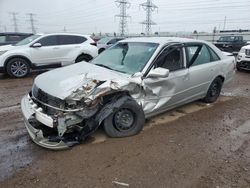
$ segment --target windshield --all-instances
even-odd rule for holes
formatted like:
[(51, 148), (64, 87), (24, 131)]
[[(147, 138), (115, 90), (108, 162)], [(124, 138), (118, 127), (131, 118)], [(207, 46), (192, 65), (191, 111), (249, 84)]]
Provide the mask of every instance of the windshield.
[(110, 37), (106, 37), (101, 39), (96, 43), (103, 44), (105, 44), (112, 39)]
[(26, 45), (30, 43), (42, 35), (33, 35), (29, 37), (22, 40), (16, 44), (15, 45), (15, 46), (19, 46)]
[(220, 36), (219, 41), (224, 42), (230, 42), (234, 41), (235, 37), (231, 36), (226, 36), (228, 37), (221, 37)]
[(121, 42), (103, 52), (96, 58), (91, 62), (94, 64), (111, 69), (120, 72), (133, 75), (134, 73), (142, 71), (142, 70), (152, 56), (159, 45), (159, 44), (154, 43), (132, 42)]

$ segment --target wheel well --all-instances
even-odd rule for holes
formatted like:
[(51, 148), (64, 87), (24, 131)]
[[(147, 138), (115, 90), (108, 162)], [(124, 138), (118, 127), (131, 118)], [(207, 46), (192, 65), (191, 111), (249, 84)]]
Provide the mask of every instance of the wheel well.
[(18, 55), (14, 56), (12, 56), (5, 60), (7, 61), (4, 62), (4, 66), (6, 70), (7, 64), (10, 60), (11, 60), (15, 58), (20, 58), (26, 60), (29, 64), (31, 67), (32, 63), (27, 57), (26, 57)]
[(219, 78), (222, 80), (223, 83), (225, 79), (224, 77), (220, 75), (221, 76), (216, 77)]
[(107, 49), (105, 49), (105, 48), (101, 48), (98, 50), (98, 54), (99, 54)]
[(92, 60), (94, 58), (92, 56), (88, 54), (83, 53), (79, 55), (78, 55), (76, 59), (77, 59), (82, 56), (86, 56), (89, 60)]

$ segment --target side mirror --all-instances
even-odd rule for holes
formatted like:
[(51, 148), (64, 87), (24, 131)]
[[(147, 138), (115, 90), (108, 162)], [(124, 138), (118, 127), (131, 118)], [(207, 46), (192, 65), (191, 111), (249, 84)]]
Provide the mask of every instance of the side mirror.
[(113, 43), (109, 42), (108, 41), (107, 45), (111, 45)]
[(36, 43), (32, 45), (32, 47), (37, 48), (43, 47), (42, 46), (42, 44), (40, 43)]
[(167, 78), (169, 76), (169, 72), (171, 72), (167, 69), (163, 69), (165, 68), (157, 67), (159, 68), (156, 68), (150, 71), (147, 77), (148, 78)]

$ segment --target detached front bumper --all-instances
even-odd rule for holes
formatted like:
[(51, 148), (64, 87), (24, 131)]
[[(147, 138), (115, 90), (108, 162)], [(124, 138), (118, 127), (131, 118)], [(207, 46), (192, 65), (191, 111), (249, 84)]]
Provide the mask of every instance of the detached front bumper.
[(39, 121), (49, 122), (51, 121), (50, 117), (45, 114), (42, 113), (36, 106), (30, 98), (29, 95), (25, 95), (27, 96), (24, 96), (21, 102), (21, 105), (22, 113), (24, 117), (24, 123), (33, 142), (45, 148), (57, 150), (66, 149), (73, 145), (71, 144), (66, 143), (63, 141), (53, 142), (49, 140), (50, 139), (44, 137), (44, 134), (42, 130), (34, 127), (31, 122), (36, 118), (34, 117), (38, 117), (43, 118)]

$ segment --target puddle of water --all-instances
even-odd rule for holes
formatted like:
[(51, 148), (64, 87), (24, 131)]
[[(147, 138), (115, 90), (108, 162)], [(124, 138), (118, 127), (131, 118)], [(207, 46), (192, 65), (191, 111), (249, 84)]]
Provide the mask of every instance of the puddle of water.
[(231, 135), (232, 139), (231, 151), (237, 151), (244, 143), (245, 142), (249, 140), (250, 140), (250, 120), (247, 121), (236, 129), (230, 132), (230, 137)]
[(32, 162), (34, 155), (32, 152), (32, 149), (28, 143), (29, 141), (29, 137), (24, 133), (24, 129), (20, 131), (16, 131), (15, 134), (11, 135), (7, 134), (8, 135), (1, 134), (0, 141), (0, 151), (1, 155), (0, 162), (0, 181), (1, 181), (9, 177), (17, 171), (21, 169)]

